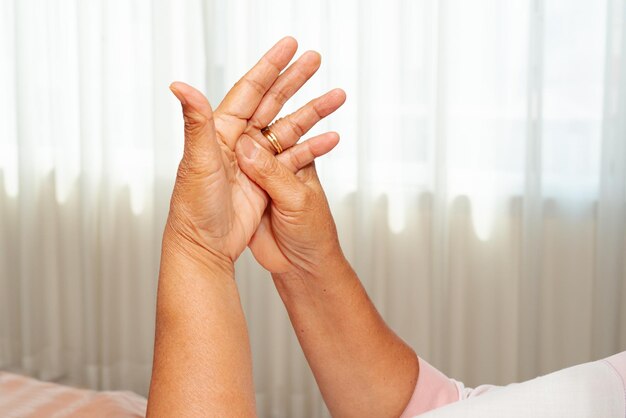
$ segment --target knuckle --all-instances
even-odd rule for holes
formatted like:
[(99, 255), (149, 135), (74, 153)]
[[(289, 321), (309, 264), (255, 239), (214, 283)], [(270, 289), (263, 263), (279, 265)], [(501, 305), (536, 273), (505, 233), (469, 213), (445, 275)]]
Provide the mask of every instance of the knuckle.
[(212, 116), (208, 116), (198, 112), (192, 112), (184, 115), (184, 126), (185, 132), (193, 134), (198, 132), (205, 128), (213, 120)]
[(189, 160), (188, 155), (185, 155), (179, 164), (176, 176), (176, 183), (183, 185), (189, 181), (194, 175), (196, 171), (192, 165), (187, 161)]
[(313, 112), (315, 116), (318, 121), (324, 118), (325, 117), (324, 113), (320, 108), (320, 104), (321, 103), (317, 102), (313, 104), (312, 109)]
[(177, 176), (177, 180), (187, 178), (188, 174), (190, 170), (188, 169), (190, 168), (186, 158), (183, 158), (179, 164), (176, 176)]
[[(176, 178), (176, 183), (184, 186), (198, 179), (207, 177), (211, 175), (201, 161), (197, 161), (192, 151), (185, 150), (183, 157), (178, 167)], [(190, 162), (194, 160), (194, 163)]]
[(273, 68), (273, 69), (278, 75), (282, 70), (282, 69), (279, 65), (279, 64), (272, 60), (267, 58), (268, 57), (263, 57), (262, 60), (268, 65)]
[(289, 97), (289, 95), (282, 89), (277, 89), (270, 92), (271, 97), (278, 103), (282, 106), (283, 105), (288, 101)]
[(301, 125), (294, 121), (292, 117), (291, 116), (284, 119), (287, 124), (288, 124), (290, 129), (299, 137), (302, 137), (306, 132)]
[(280, 172), (278, 164), (275, 158), (264, 158), (259, 167), (259, 171), (266, 177), (273, 177), (278, 176)]
[(291, 162), (294, 167), (299, 170), (300, 169), (307, 165), (308, 163), (299, 152), (293, 152), (291, 155)]
[(244, 76), (240, 81), (239, 83), (242, 83), (253, 89), (257, 94), (262, 95), (265, 93), (265, 89), (263, 85), (255, 79), (249, 76)]
[(246, 129), (245, 133), (246, 133), (250, 136), (252, 136), (252, 132), (256, 130), (260, 130), (264, 127), (260, 120), (259, 121), (258, 115), (254, 114), (249, 120)]

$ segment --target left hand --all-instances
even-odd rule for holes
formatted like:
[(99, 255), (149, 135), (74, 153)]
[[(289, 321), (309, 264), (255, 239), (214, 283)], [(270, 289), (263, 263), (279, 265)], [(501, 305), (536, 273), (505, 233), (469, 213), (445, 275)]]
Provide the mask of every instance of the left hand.
[[(198, 91), (183, 83), (173, 83), (171, 89), (182, 104), (185, 123), (185, 147), (173, 193), (166, 229), (166, 234), (200, 249), (214, 259), (233, 263), (245, 248), (257, 228), (268, 201), (267, 195), (239, 169), (234, 150), (238, 142), (248, 143), (255, 142), (269, 151), (274, 151), (259, 130), (272, 121), (285, 103), (319, 68), (320, 61), (319, 54), (309, 51), (281, 74), (295, 53), (298, 43), (292, 38), (284, 38), (273, 47), (229, 92), (214, 113), (206, 98)], [(341, 90), (333, 90), (307, 104), (272, 127), (285, 151), (278, 156), (280, 161), (298, 161), (292, 169), (297, 170), (309, 164), (314, 158), (330, 151), (337, 143), (337, 135), (333, 133), (323, 134), (294, 146), (298, 140), (320, 120), (333, 112), (344, 103), (345, 96)]]
[(313, 278), (324, 277), (330, 270), (335, 275), (342, 276), (336, 272), (351, 270), (341, 250), (335, 224), (324, 191), (318, 178), (314, 162), (297, 171), (298, 160), (281, 161), (259, 146), (254, 147), (243, 141), (237, 145), (237, 156), (241, 170), (268, 194), (271, 200), (249, 245), (257, 261), (266, 269), (272, 273), (288, 277), (306, 277)]

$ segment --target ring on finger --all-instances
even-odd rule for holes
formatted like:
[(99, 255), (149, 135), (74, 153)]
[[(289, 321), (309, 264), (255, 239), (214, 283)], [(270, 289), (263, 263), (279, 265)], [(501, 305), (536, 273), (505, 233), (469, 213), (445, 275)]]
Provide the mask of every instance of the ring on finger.
[(273, 124), (270, 125), (262, 129), (261, 132), (263, 135), (268, 141), (277, 154), (280, 154), (283, 150), (283, 149), (276, 135), (272, 130), (271, 128)]

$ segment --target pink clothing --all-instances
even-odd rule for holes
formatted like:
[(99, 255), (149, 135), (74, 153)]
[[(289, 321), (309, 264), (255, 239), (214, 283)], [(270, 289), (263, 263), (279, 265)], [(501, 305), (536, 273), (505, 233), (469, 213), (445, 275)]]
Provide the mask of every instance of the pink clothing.
[(455, 381), (446, 377), (445, 375), (425, 361), (419, 358), (419, 375), (416, 387), (412, 396), (405, 410), (400, 418), (409, 418), (456, 401), (460, 399), (459, 392)]
[[(501, 387), (489, 385), (484, 385), (473, 389), (464, 387), (462, 383), (449, 378), (422, 359), (420, 359), (420, 372), (417, 384), (414, 392), (401, 418), (410, 418), (458, 401), (465, 400), (479, 396), (492, 391)], [(617, 381), (621, 382), (621, 392), (624, 396), (623, 403), (626, 409), (626, 351), (600, 361), (612, 369), (619, 378)], [(626, 410), (622, 416), (626, 417)]]

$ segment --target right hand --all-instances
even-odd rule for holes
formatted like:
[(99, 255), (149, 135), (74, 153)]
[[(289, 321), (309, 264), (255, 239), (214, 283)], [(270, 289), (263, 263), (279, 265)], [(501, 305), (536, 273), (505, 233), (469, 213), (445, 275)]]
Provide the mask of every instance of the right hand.
[[(269, 152), (251, 141), (240, 141), (235, 149), (240, 169), (269, 195), (270, 201), (258, 227), (249, 244), (250, 249), (258, 262), (267, 270), (274, 274), (316, 275), (322, 266), (328, 266), (335, 262), (345, 260), (339, 244), (336, 227), (326, 198), (313, 163), (299, 170), (300, 160), (282, 155), (274, 156)], [(326, 139), (336, 144), (339, 137)], [(314, 148), (309, 151), (312, 155), (319, 154)], [(329, 148), (330, 143), (320, 145)]]

